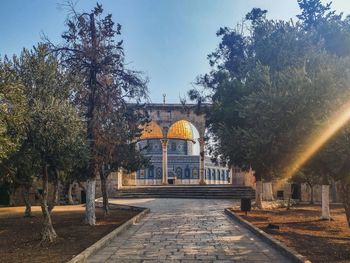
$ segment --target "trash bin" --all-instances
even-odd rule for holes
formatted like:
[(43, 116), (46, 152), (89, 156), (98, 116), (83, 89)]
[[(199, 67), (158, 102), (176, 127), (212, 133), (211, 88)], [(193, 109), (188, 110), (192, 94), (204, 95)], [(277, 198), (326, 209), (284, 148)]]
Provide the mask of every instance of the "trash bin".
[(246, 212), (251, 211), (251, 199), (249, 198), (242, 198), (241, 201), (241, 211), (245, 212), (246, 216), (247, 214), (248, 213)]

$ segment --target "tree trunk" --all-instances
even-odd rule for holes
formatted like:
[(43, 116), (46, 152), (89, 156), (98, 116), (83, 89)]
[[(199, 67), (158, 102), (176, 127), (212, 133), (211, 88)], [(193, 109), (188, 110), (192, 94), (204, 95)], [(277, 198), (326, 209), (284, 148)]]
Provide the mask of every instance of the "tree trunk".
[(96, 182), (95, 178), (91, 178), (86, 181), (86, 202), (85, 219), (85, 223), (89, 224), (90, 225), (94, 225), (96, 224), (95, 209), (95, 188)]
[(344, 179), (340, 185), (340, 189), (342, 198), (345, 211), (348, 224), (349, 228), (350, 226), (350, 182), (346, 182)]
[(43, 168), (43, 175), (42, 179), (43, 187), (43, 193), (41, 197), (41, 208), (44, 220), (43, 223), (43, 228), (41, 234), (41, 241), (42, 243), (47, 242), (53, 242), (57, 237), (57, 235), (53, 227), (50, 212), (49, 212), (47, 200), (48, 200), (48, 174), (47, 167), (46, 164)]
[(264, 208), (263, 207), (262, 202), (262, 181), (260, 180), (258, 181), (256, 181), (256, 206), (260, 209)]
[(90, 67), (89, 78), (89, 96), (87, 106), (87, 139), (89, 143), (89, 151), (91, 155), (89, 163), (88, 178), (89, 178), (86, 182), (86, 203), (85, 218), (85, 222), (90, 225), (95, 225), (96, 221), (95, 212), (95, 193), (96, 177), (98, 172), (96, 151), (97, 152), (95, 141), (98, 137), (95, 131), (98, 124), (97, 118), (95, 115), (95, 109), (97, 85), (97, 43), (95, 23), (94, 17), (94, 13), (90, 13), (90, 30), (92, 46), (92, 59)]
[(74, 183), (75, 182), (71, 183), (70, 182), (68, 189), (68, 194), (67, 192), (68, 198), (68, 204), (73, 205), (74, 203), (72, 196), (72, 190)]
[(272, 201), (274, 200), (273, 193), (272, 182), (266, 182), (262, 184), (263, 188), (263, 194), (262, 194), (264, 202), (265, 201)]
[(9, 200), (9, 206), (15, 206), (14, 198), (15, 188), (14, 186), (10, 186), (8, 189), (7, 194), (8, 192)]
[[(108, 200), (107, 183), (107, 175), (105, 175), (105, 173), (104, 169), (105, 168), (101, 168), (100, 176), (101, 182), (101, 190), (103, 199), (103, 203), (104, 215), (109, 215), (109, 207)], [(103, 167), (103, 165), (101, 166)]]
[(25, 209), (24, 216), (26, 217), (30, 217), (32, 216), (31, 209), (31, 204), (29, 198), (29, 193), (31, 186), (29, 185), (24, 185), (23, 190), (23, 199), (26, 207)]
[(59, 194), (59, 186), (58, 173), (59, 172), (55, 171), (56, 174), (54, 175), (56, 176), (54, 181), (53, 184), (53, 193), (52, 200), (49, 205), (48, 208), (49, 212), (51, 213), (51, 212), (56, 205), (58, 204)]
[(322, 185), (322, 214), (321, 219), (328, 220), (332, 219), (331, 218), (330, 214), (329, 201), (329, 185)]
[(310, 199), (310, 204), (314, 204), (314, 186), (310, 186), (310, 196), (311, 194)]
[(331, 189), (332, 203), (336, 203), (337, 201), (337, 194), (336, 183), (334, 179), (332, 177), (331, 182)]
[(291, 189), (289, 195), (288, 199), (287, 210), (290, 210), (291, 202), (291, 198), (294, 191), (294, 188), (292, 183), (290, 189)]

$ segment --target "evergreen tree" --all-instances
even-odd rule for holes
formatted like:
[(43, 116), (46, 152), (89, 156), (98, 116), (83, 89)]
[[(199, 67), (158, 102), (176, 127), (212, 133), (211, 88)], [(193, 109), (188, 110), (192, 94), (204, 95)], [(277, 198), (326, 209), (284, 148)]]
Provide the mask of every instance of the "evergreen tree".
[[(209, 55), (209, 62), (212, 67), (211, 72), (198, 78), (198, 84), (204, 87), (205, 93), (194, 90), (189, 92), (190, 98), (202, 102), (208, 99), (213, 105), (207, 113), (210, 131), (214, 136), (214, 143), (211, 148), (212, 153), (218, 157), (226, 159), (230, 165), (237, 165), (245, 169), (253, 168), (259, 184), (262, 176), (265, 180), (277, 179), (285, 174), (291, 163), (303, 154), (302, 150), (311, 134), (318, 130), (339, 107), (346, 104), (350, 97), (348, 86), (349, 54), (348, 50), (350, 38), (349, 19), (336, 14), (330, 8), (330, 4), (323, 5), (320, 1), (300, 1), (299, 2), (302, 12), (297, 23), (271, 20), (266, 19), (266, 12), (260, 9), (253, 9), (246, 17), (248, 25), (248, 35), (244, 32), (225, 28), (218, 31), (221, 41), (216, 51)], [(330, 155), (320, 158), (316, 157), (312, 162), (323, 169), (313, 171), (318, 174), (322, 181), (333, 175), (334, 168), (321, 165), (321, 160)], [(261, 195), (259, 186), (257, 186), (258, 202)], [(343, 141), (346, 148), (347, 143)]]

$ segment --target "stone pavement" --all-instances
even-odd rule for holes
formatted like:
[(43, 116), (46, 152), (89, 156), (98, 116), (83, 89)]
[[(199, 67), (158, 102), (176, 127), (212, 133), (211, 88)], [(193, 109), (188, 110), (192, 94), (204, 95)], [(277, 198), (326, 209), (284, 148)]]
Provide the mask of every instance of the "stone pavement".
[(233, 200), (193, 199), (111, 199), (113, 203), (130, 205), (150, 208), (151, 212), (145, 218), (121, 235), (116, 237), (108, 246), (99, 251), (87, 261), (91, 263), (110, 262), (254, 262), (258, 263), (269, 262), (290, 262), (287, 258), (255, 236), (249, 231), (228, 218), (224, 213), (224, 209), (233, 205)]

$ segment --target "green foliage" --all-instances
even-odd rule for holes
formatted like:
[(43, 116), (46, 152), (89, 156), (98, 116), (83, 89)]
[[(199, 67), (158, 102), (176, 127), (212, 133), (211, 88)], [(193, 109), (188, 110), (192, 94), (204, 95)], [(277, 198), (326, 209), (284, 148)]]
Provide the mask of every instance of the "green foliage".
[(41, 101), (44, 103), (51, 103), (51, 97), (67, 100), (73, 87), (68, 75), (64, 71), (64, 70), (59, 64), (57, 57), (50, 53), (47, 45), (39, 43), (36, 47), (35, 45), (32, 50), (24, 49), (19, 57), (14, 56), (14, 67), (21, 81), (25, 87), (25, 94), (29, 104), (30, 104), (36, 99)]
[(312, 187), (316, 185), (322, 184), (322, 181), (319, 174), (318, 175), (317, 171), (311, 170), (306, 169), (308, 168), (302, 168), (304, 169), (300, 169), (296, 174), (295, 173), (291, 179), (292, 182), (303, 184), (305, 183), (309, 186)]
[(325, 20), (330, 20), (328, 19), (334, 18), (335, 11), (330, 11), (331, 9), (331, 2), (324, 5), (320, 0), (297, 0), (299, 6), (302, 12), (302, 13), (296, 16), (302, 21), (305, 28), (308, 29), (317, 25)]
[(40, 155), (40, 160), (49, 166), (53, 169), (64, 170), (66, 164), (70, 163), (75, 153), (76, 146), (81, 146), (78, 144), (83, 144), (84, 140), (83, 141), (84, 130), (81, 119), (79, 117), (76, 111), (69, 103), (60, 101), (55, 98), (51, 97), (51, 101), (44, 102), (36, 100), (33, 101), (32, 110), (30, 114), (29, 133), (28, 138), (31, 143), (31, 147)]
[[(246, 169), (253, 167), (257, 176), (270, 180), (283, 174), (285, 168), (298, 157), (311, 134), (322, 127), (333, 113), (350, 99), (350, 92), (348, 88), (350, 63), (348, 50), (350, 38), (348, 20), (330, 10), (330, 4), (324, 5), (316, 1), (298, 1), (302, 11), (299, 23), (267, 20), (266, 12), (260, 9), (253, 9), (245, 18), (250, 21), (249, 34), (226, 28), (220, 29), (218, 33), (222, 40), (216, 51), (209, 55), (209, 62), (213, 69), (210, 73), (198, 78), (198, 82), (206, 92), (205, 96), (194, 90), (189, 93), (192, 100), (204, 101), (209, 100), (213, 105), (207, 113), (210, 131), (214, 136), (214, 142), (211, 146), (211, 152), (216, 158), (220, 158)], [(321, 164), (315, 158), (315, 166)], [(343, 141), (344, 148), (349, 145)], [(330, 174), (324, 170), (322, 174)]]
[(19, 82), (16, 74), (13, 69), (11, 62), (6, 57), (5, 60), (0, 62), (0, 164), (10, 154), (16, 151), (20, 145), (24, 135), (24, 127), (26, 120), (25, 114), (27, 109), (24, 96), (23, 85)]
[[(34, 179), (40, 175), (44, 166), (49, 166), (50, 175), (55, 174), (57, 170), (66, 172), (66, 176), (72, 175), (74, 167), (78, 165), (86, 165), (85, 130), (83, 123), (76, 109), (70, 101), (70, 96), (72, 89), (68, 76), (60, 66), (56, 57), (48, 52), (47, 46), (40, 44), (32, 50), (24, 49), (19, 57), (14, 57), (12, 62), (7, 62), (7, 71), (11, 73), (14, 77), (8, 80), (11, 86), (19, 83), (21, 99), (20, 104), (22, 110), (26, 109), (25, 116), (25, 122), (22, 122), (22, 138), (16, 150), (11, 153), (3, 162), (3, 167), (1, 172), (2, 180), (18, 185), (31, 185)], [(5, 94), (12, 94), (8, 92)]]

